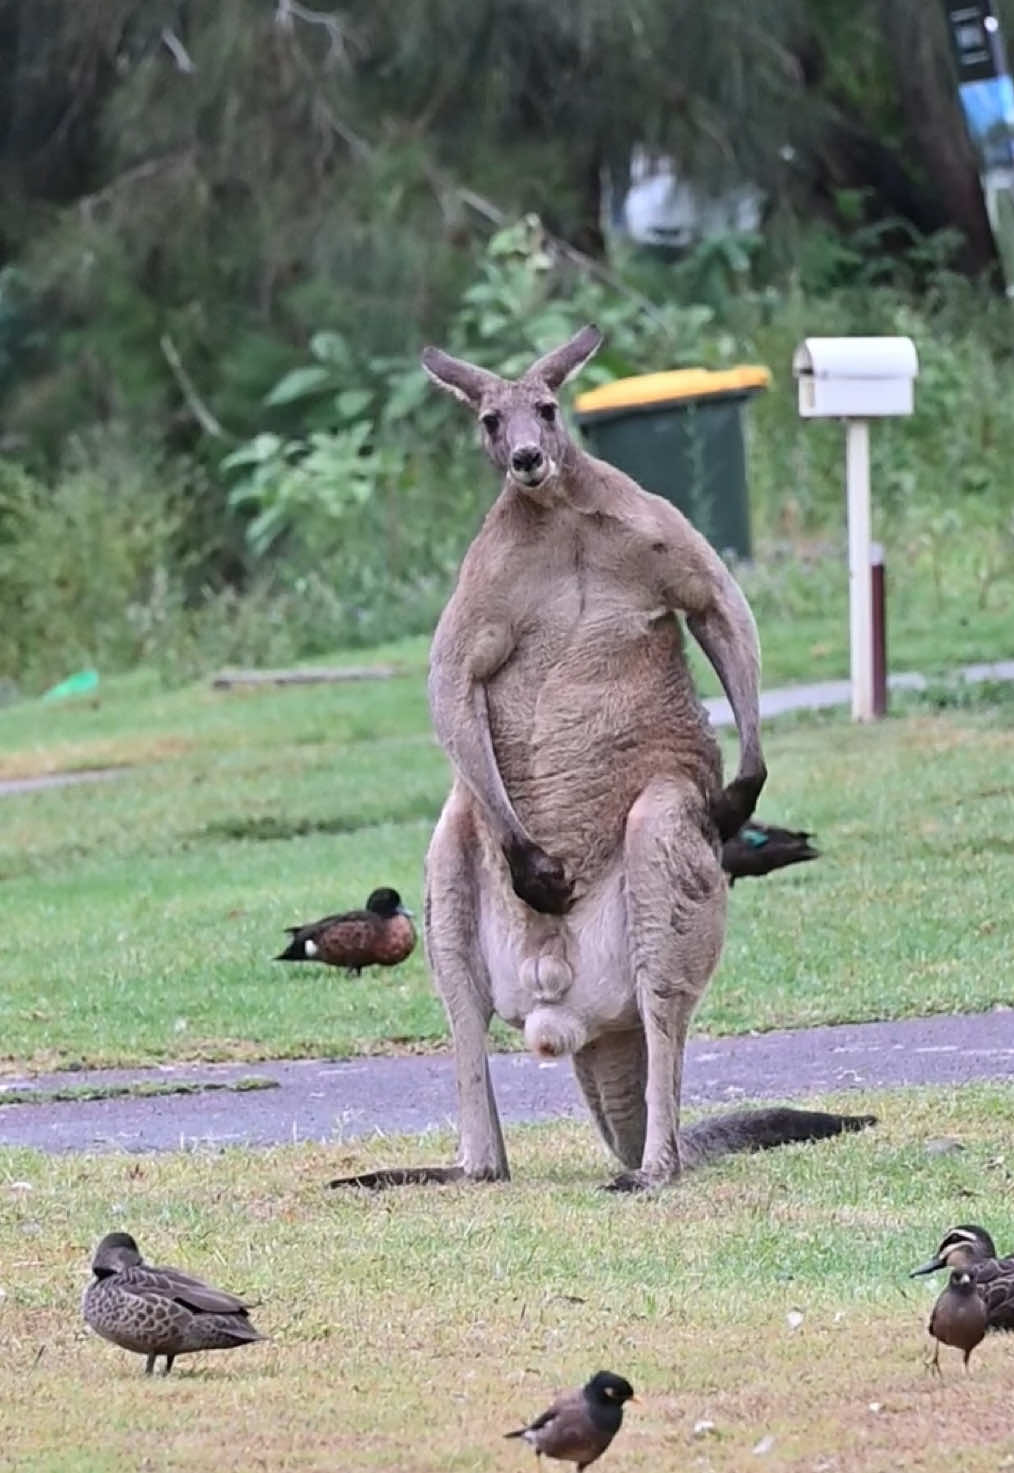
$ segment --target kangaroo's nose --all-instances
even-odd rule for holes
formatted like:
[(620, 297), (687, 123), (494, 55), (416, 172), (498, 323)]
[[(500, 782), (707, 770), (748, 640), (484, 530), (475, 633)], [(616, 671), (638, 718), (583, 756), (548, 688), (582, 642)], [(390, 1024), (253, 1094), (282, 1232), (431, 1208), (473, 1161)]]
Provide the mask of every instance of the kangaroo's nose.
[(535, 469), (541, 464), (543, 457), (542, 451), (536, 446), (528, 445), (516, 448), (511, 455), (511, 468), (520, 473), (526, 473)]

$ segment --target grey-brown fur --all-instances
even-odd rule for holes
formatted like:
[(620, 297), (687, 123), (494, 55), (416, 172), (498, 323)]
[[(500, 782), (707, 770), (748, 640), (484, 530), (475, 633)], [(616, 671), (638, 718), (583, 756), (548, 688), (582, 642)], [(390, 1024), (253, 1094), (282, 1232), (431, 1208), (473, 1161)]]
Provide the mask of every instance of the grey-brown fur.
[[(431, 348), (422, 355), (427, 374), (474, 410), (488, 456), (505, 474), (503, 489), (467, 553), (432, 642), (429, 689), (434, 728), (454, 767), (454, 783), (427, 854), (424, 937), (428, 960), (451, 1023), (459, 1094), (462, 1171), (474, 1179), (506, 1179), (508, 1166), (486, 1059), (486, 1033), (494, 1012), (524, 1032), (527, 1045), (540, 1056), (573, 1055), (578, 1080), (603, 1137), (628, 1171), (615, 1185), (644, 1187), (673, 1180), (687, 1160), (717, 1153), (713, 1121), (699, 1144), (678, 1134), (684, 1048), (691, 1016), (717, 964), (724, 935), (727, 893), (719, 846), (748, 820), (766, 777), (759, 734), (757, 636), (748, 604), (720, 558), (677, 510), (571, 441), (557, 409), (555, 391), (598, 349), (600, 333), (589, 326), (511, 383)], [(721, 678), (736, 719), (741, 755), (736, 778), (723, 789), (720, 754), (686, 665), (683, 619)], [(741, 1123), (730, 1128), (729, 1147), (751, 1144)], [(824, 1134), (842, 1128), (839, 1117), (824, 1117)]]
[(155, 1267), (145, 1264), (131, 1235), (114, 1232), (100, 1241), (93, 1262), (93, 1278), (84, 1295), (82, 1305), (84, 1319), (97, 1334), (123, 1348), (146, 1356), (146, 1374), (152, 1374), (157, 1356), (164, 1356), (167, 1376), (177, 1355), (205, 1350), (230, 1348), (264, 1339), (249, 1320), (249, 1304), (177, 1269)]

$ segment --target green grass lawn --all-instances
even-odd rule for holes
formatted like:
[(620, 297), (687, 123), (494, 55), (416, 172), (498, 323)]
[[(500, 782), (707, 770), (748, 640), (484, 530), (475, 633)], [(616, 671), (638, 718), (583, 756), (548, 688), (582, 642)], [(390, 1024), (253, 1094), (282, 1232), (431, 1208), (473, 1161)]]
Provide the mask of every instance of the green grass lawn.
[[(954, 1221), (982, 1221), (1006, 1250), (1014, 1246), (1009, 1160), (1014, 1104), (1007, 1088), (863, 1096), (882, 1123), (859, 1136), (719, 1162), (652, 1199), (617, 1198), (594, 1190), (609, 1168), (586, 1123), (511, 1129), (512, 1184), (330, 1194), (321, 1184), (338, 1170), (446, 1156), (446, 1139), (153, 1156), (61, 1156), (0, 1150), (0, 1465), (40, 1473), (227, 1473), (257, 1469), (502, 1473), (533, 1467), (530, 1451), (501, 1437), (600, 1366), (627, 1374), (642, 1397), (601, 1466), (619, 1470), (702, 1469), (725, 1473), (747, 1468), (874, 1473), (914, 1466), (931, 1473), (995, 1473), (1014, 1457), (1009, 1395), (1014, 1344), (992, 1337), (975, 1353), (967, 1380), (956, 1352), (944, 1350), (941, 1383), (923, 1369), (928, 1311), (942, 1281), (907, 1278)], [(133, 1232), (151, 1261), (176, 1263), (260, 1302), (254, 1316), (270, 1343), (180, 1360), (168, 1380), (144, 1378), (141, 1360), (87, 1334), (78, 1307), (96, 1239), (113, 1228)], [(946, 1156), (926, 1152), (927, 1137), (955, 1136), (966, 1149)]]
[[(370, 683), (224, 694), (203, 686), (167, 692), (142, 674), (109, 683), (99, 707), (26, 704), (0, 712), (0, 772), (12, 774), (123, 762), (134, 764), (123, 778), (0, 799), (0, 903), (5, 921), (0, 967), (0, 1048), (9, 1066), (320, 1054), (433, 1045), (446, 1037), (443, 1013), (426, 976), (421, 946), (402, 968), (353, 980), (324, 968), (273, 965), (286, 925), (361, 903), (376, 884), (392, 884), (419, 909), (422, 855), (449, 781), (446, 762), (430, 733), (421, 669), (400, 678)], [(735, 887), (725, 958), (697, 1020), (701, 1030), (727, 1031), (987, 1007), (1014, 997), (1008, 914), (1014, 869), (1014, 692), (999, 691), (997, 703), (936, 712), (925, 705), (871, 728), (854, 727), (839, 715), (772, 724), (766, 740), (771, 775), (758, 816), (816, 830), (825, 856), (815, 864)]]

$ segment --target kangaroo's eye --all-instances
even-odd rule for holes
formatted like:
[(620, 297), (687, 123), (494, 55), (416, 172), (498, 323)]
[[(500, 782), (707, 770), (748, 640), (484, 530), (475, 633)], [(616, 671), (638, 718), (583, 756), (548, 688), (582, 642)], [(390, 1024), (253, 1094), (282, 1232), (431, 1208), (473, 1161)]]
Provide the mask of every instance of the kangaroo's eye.
[(494, 436), (497, 432), (500, 426), (501, 418), (497, 412), (490, 411), (482, 415), (480, 421), (485, 430), (490, 436)]
[(547, 401), (537, 405), (537, 411), (540, 416), (546, 423), (550, 424), (554, 422), (556, 415), (556, 405), (551, 402)]

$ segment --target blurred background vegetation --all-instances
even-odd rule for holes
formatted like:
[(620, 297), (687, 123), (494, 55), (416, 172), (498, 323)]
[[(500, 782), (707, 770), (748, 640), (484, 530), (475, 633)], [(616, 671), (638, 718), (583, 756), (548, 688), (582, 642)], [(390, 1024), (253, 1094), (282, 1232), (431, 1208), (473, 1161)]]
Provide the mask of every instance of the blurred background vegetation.
[[(490, 0), (215, 0), (0, 0), (0, 674), (9, 690), (36, 691), (87, 660), (109, 671), (148, 662), (176, 681), (224, 660), (281, 661), (427, 630), (446, 595), (457, 559), (496, 489), (453, 405), (426, 391), (417, 351), (429, 339), (507, 372), (592, 317), (607, 330), (607, 346), (583, 381), (666, 367), (766, 362), (776, 384), (750, 408), (750, 489), (758, 562), (742, 574), (762, 620), (805, 618), (842, 590), (841, 442), (837, 427), (799, 424), (789, 370), (792, 348), (807, 333), (908, 333), (923, 363), (914, 420), (880, 425), (874, 437), (876, 517), (897, 588), (918, 587), (940, 623), (1014, 608), (1014, 377), (1011, 327), (972, 153), (957, 104), (941, 8), (922, 0)], [(634, 150), (674, 160), (680, 179), (714, 199), (748, 184), (761, 204), (749, 228), (711, 227), (664, 249), (646, 247), (615, 228)]]

